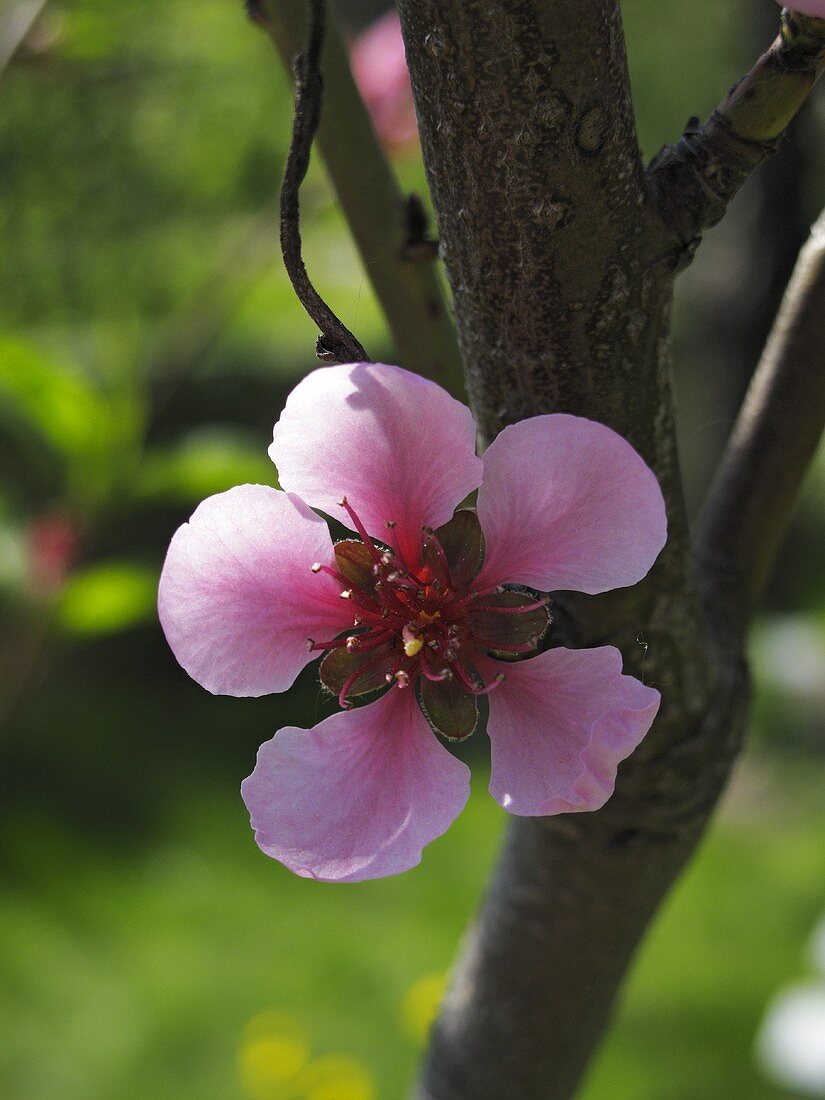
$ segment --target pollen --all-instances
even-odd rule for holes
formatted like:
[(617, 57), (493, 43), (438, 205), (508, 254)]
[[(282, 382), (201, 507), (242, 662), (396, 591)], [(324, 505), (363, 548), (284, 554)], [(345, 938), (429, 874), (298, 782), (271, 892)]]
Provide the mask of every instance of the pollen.
[(424, 645), (424, 641), (420, 635), (418, 629), (412, 624), (406, 624), (402, 631), (402, 639), (404, 651), (407, 657), (414, 657), (420, 652)]

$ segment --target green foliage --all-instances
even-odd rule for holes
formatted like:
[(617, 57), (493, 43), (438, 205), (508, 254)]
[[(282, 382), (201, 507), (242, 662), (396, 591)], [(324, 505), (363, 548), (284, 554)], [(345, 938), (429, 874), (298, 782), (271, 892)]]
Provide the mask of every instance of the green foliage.
[[(17, 1100), (122, 1096), (158, 1100), (243, 1100), (236, 1061), (250, 1022), (266, 1011), (288, 1017), (316, 1055), (343, 1053), (367, 1067), (376, 1081), (376, 1100), (403, 1096), (420, 1051), (404, 1017), (409, 992), (416, 983), (447, 968), (466, 914), (477, 903), (505, 818), (486, 794), (482, 774), (467, 809), (449, 833), (427, 850), (421, 867), (399, 878), (339, 889), (299, 879), (262, 856), (252, 844), (237, 792), (182, 783), (165, 799), (162, 826), (147, 847), (114, 850), (84, 838), (42, 811), (5, 818), (0, 843), (12, 855), (0, 924), (0, 1008), (5, 1036), (0, 1053), (0, 1092)], [(810, 885), (820, 881), (825, 848), (821, 825), (822, 766), (777, 774), (752, 758), (721, 820), (690, 873), (672, 897), (643, 952), (612, 1035), (582, 1096), (588, 1100), (714, 1100), (779, 1100), (783, 1094), (760, 1077), (751, 1048), (765, 1005), (783, 984), (804, 975), (804, 945), (822, 907), (822, 893)]]
[(146, 452), (135, 480), (135, 493), (140, 500), (154, 502), (168, 502), (195, 505), (209, 495), (222, 492), (235, 485), (248, 483), (277, 484), (275, 468), (268, 459), (261, 441), (249, 433), (213, 428), (194, 429), (170, 446), (152, 448)]
[[(405, 1032), (399, 1006), (414, 983), (447, 967), (466, 916), (473, 910), (497, 845), (504, 817), (479, 789), (456, 827), (426, 854), (423, 867), (402, 878), (338, 890), (297, 879), (266, 860), (254, 847), (236, 789), (260, 742), (282, 724), (312, 725), (326, 704), (311, 676), (288, 700), (215, 700), (189, 683), (164, 645), (155, 621), (156, 580), (170, 534), (202, 497), (241, 482), (277, 483), (266, 449), (288, 382), (313, 365), (314, 329), (301, 312), (278, 265), (273, 208), (289, 125), (291, 97), (267, 39), (244, 21), (242, 0), (65, 0), (47, 6), (47, 44), (22, 52), (0, 79), (0, 668), (0, 689), (10, 684), (17, 703), (10, 713), (0, 690), (3, 894), (0, 916), (0, 1094), (22, 1100), (125, 1097), (179, 1100), (241, 1097), (235, 1062), (249, 1020), (269, 1008), (297, 1017), (316, 1054), (347, 1053), (371, 1067), (381, 1100), (401, 1095), (419, 1052)], [(765, 1000), (792, 974), (821, 901), (821, 768), (805, 774), (768, 807), (758, 786), (748, 815), (728, 816), (654, 931), (613, 1038), (585, 1095), (588, 1100), (722, 1100), (778, 1096), (754, 1074), (749, 1047)], [(742, 9), (692, 0), (651, 0), (624, 3), (641, 140), (648, 153), (677, 135), (688, 113), (709, 110), (744, 62), (729, 31)], [(303, 195), (307, 267), (331, 303), (378, 358), (383, 325), (316, 159)], [(28, 532), (33, 521), (56, 512), (76, 521), (83, 534), (65, 582), (50, 593), (31, 592)], [(405, 188), (425, 193), (422, 165), (410, 157), (401, 168)], [(775, 699), (769, 708), (774, 731), (783, 711)]]
[(74, 573), (64, 587), (57, 604), (57, 623), (66, 632), (79, 635), (109, 634), (142, 623), (153, 617), (156, 603), (157, 575), (156, 570), (133, 563), (113, 561), (94, 565)]
[(70, 506), (82, 510), (98, 506), (111, 491), (122, 468), (131, 461), (141, 428), (142, 414), (138, 401), (122, 390), (93, 383), (80, 368), (70, 366), (50, 356), (33, 344), (24, 340), (0, 336), (0, 425), (10, 432), (29, 433), (33, 437), (25, 440), (29, 448), (46, 447), (61, 469), (57, 490), (64, 493)]

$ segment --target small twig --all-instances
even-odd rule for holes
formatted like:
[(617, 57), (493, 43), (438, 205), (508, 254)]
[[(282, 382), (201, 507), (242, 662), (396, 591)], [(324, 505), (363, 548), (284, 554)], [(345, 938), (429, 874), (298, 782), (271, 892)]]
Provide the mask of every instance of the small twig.
[(294, 59), (295, 97), (292, 136), (280, 193), (280, 241), (285, 268), (298, 298), (305, 310), (321, 331), (316, 346), (317, 357), (327, 362), (368, 361), (368, 356), (360, 343), (320, 296), (309, 278), (302, 256), (299, 196), (300, 186), (308, 170), (312, 144), (319, 125), (324, 82), (319, 68), (325, 28), (326, 0), (309, 0), (309, 36), (305, 52)]
[(688, 121), (682, 139), (675, 145), (665, 147), (650, 164), (647, 175), (653, 206), (677, 240), (673, 264), (681, 269), (688, 265), (701, 239), (702, 231), (720, 222), (729, 204), (757, 166), (774, 153), (780, 139), (825, 68), (825, 21), (783, 9), (779, 36), (747, 75), (733, 89), (703, 125), (695, 117)]
[(697, 554), (730, 609), (740, 609), (737, 625), (744, 627), (762, 589), (825, 426), (825, 210), (802, 251), (772, 331), (706, 501), (696, 536)]
[(429, 236), (427, 214), (419, 197), (412, 192), (407, 198), (405, 211), (406, 227), (406, 239), (403, 246), (402, 253), (404, 259), (414, 262), (425, 262), (437, 259), (439, 247), (438, 241)]
[[(435, 262), (414, 262), (405, 256), (411, 235), (405, 198), (379, 142), (364, 103), (354, 82), (343, 38), (330, 11), (326, 23), (323, 63), (327, 94), (316, 140), (337, 198), (391, 333), (394, 358), (400, 365), (435, 380), (458, 397), (464, 393), (462, 360)], [(302, 0), (247, 0), (250, 17), (269, 35), (285, 65), (289, 65), (304, 45), (305, 11)]]

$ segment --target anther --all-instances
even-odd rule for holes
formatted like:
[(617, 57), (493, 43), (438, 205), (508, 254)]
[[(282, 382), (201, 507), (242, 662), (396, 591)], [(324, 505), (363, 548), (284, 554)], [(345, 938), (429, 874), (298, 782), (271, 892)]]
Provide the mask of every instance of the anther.
[(422, 639), (418, 636), (419, 632), (413, 623), (407, 623), (402, 630), (402, 638), (404, 651), (407, 657), (413, 657), (417, 655), (423, 647), (424, 643)]
[(346, 589), (340, 593), (340, 598), (345, 599), (352, 599), (352, 590)]
[(351, 636), (346, 639), (345, 645), (348, 652), (353, 652), (360, 648), (361, 642), (357, 636)]
[(393, 530), (396, 526), (396, 521), (385, 521), (385, 525), (389, 530)]
[(320, 572), (322, 568), (322, 562), (315, 562), (310, 567), (312, 572), (316, 574)]
[(395, 673), (395, 678), (396, 686), (401, 689), (406, 688), (409, 684), (409, 676), (404, 670), (400, 670)]
[(308, 638), (306, 642), (306, 648), (308, 652), (312, 652), (314, 648), (315, 644), (314, 639)]

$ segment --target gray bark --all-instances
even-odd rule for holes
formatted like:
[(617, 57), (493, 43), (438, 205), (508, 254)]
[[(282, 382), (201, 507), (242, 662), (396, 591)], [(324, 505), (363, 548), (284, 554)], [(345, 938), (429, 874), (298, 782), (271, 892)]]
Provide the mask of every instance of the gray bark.
[[(419, 1100), (527, 1100), (573, 1096), (611, 1013), (624, 974), (655, 910), (698, 842), (742, 741), (748, 683), (742, 655), (743, 617), (717, 557), (706, 553), (697, 568), (685, 519), (670, 391), (669, 316), (674, 272), (688, 261), (703, 227), (714, 222), (754, 165), (771, 151), (775, 134), (738, 136), (724, 114), (716, 114), (696, 141), (669, 149), (646, 177), (637, 148), (617, 0), (399, 0), (427, 168), (473, 408), (487, 441), (508, 423), (545, 412), (566, 411), (607, 423), (630, 440), (658, 474), (668, 505), (670, 542), (649, 577), (637, 587), (596, 598), (566, 597), (559, 605), (568, 645), (615, 644), (624, 654), (626, 669), (661, 690), (664, 703), (653, 729), (634, 756), (621, 767), (615, 795), (599, 813), (514, 821), (479, 916), (467, 935), (420, 1079)], [(708, 178), (724, 181), (711, 196)], [(761, 60), (775, 80), (773, 59)]]

